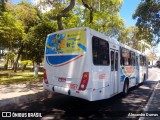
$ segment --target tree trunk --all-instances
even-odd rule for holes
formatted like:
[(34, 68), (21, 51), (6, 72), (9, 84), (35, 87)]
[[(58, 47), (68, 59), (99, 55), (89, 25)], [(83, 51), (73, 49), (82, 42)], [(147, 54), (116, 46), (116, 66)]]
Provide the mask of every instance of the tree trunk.
[(4, 70), (7, 70), (8, 69), (8, 65), (9, 59), (7, 57), (7, 61), (5, 65), (4, 66)]
[(65, 14), (71, 10), (72, 10), (75, 5), (75, 0), (70, 0), (70, 3), (68, 7), (67, 7), (63, 10), (57, 15), (57, 19), (58, 29), (61, 30), (63, 29), (62, 20), (62, 16), (63, 18)]
[(22, 72), (24, 72), (24, 70), (25, 70), (28, 63), (24, 64), (22, 66)]
[(18, 61), (23, 50), (23, 45), (22, 45), (18, 52), (16, 60), (15, 60), (13, 68), (14, 72), (17, 72), (17, 69)]
[(6, 11), (5, 10), (5, 0), (3, 0), (1, 1), (2, 7), (2, 12)]
[(82, 2), (85, 8), (89, 9), (90, 13), (90, 23), (94, 22), (93, 21), (93, 10), (92, 6), (90, 6), (84, 2), (86, 1), (84, 0), (82, 0)]

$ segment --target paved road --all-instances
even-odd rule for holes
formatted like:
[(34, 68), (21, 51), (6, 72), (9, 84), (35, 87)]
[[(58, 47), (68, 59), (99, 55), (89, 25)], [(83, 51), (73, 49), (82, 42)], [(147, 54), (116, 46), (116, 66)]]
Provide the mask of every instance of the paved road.
[[(13, 111), (17, 110), (20, 111), (37, 111), (42, 112), (42, 120), (49, 119), (67, 119), (69, 120), (74, 119), (72, 120), (81, 119), (101, 119), (99, 120), (106, 119), (112, 119), (114, 118), (112, 117), (117, 115), (119, 120), (120, 119), (139, 119), (136, 117), (131, 117), (133, 118), (128, 117), (129, 112), (130, 113), (141, 113), (149, 98), (158, 80), (160, 80), (160, 69), (155, 68), (151, 68), (150, 70), (149, 68), (149, 78), (145, 83), (145, 84), (138, 87), (136, 87), (132, 88), (129, 95), (124, 98), (120, 94), (113, 97), (109, 99), (92, 102), (88, 102), (88, 101), (73, 97), (63, 95), (59, 94), (56, 94), (54, 98), (46, 99), (48, 100), (43, 100), (38, 102), (34, 102), (29, 104), (21, 105), (17, 107), (10, 109)], [(116, 120), (117, 118), (114, 117)]]

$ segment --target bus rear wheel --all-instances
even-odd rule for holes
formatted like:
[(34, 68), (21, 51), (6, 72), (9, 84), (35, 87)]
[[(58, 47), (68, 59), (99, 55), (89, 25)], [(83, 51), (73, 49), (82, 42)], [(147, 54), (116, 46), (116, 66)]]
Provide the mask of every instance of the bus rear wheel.
[(123, 96), (126, 96), (128, 94), (129, 88), (129, 83), (126, 81), (128, 80), (126, 80), (123, 87)]
[(144, 74), (143, 80), (141, 84), (142, 86), (146, 80), (146, 74)]

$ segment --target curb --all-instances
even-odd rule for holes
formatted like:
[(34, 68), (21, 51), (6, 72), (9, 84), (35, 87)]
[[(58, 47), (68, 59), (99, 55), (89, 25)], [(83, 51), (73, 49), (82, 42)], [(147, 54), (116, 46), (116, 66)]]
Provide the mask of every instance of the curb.
[(51, 98), (52, 97), (54, 93), (52, 93), (48, 91), (41, 91), (43, 92), (39, 92), (32, 94), (24, 95), (17, 97), (11, 98), (0, 100), (0, 111), (5, 111), (10, 109), (14, 107), (15, 106), (22, 104), (31, 102), (44, 99), (49, 98)]

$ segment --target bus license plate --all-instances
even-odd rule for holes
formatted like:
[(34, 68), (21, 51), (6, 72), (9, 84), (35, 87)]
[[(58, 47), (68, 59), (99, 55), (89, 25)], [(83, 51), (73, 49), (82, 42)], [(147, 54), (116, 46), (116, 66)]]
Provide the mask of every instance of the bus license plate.
[(66, 78), (58, 78), (58, 81), (61, 82), (66, 82)]

